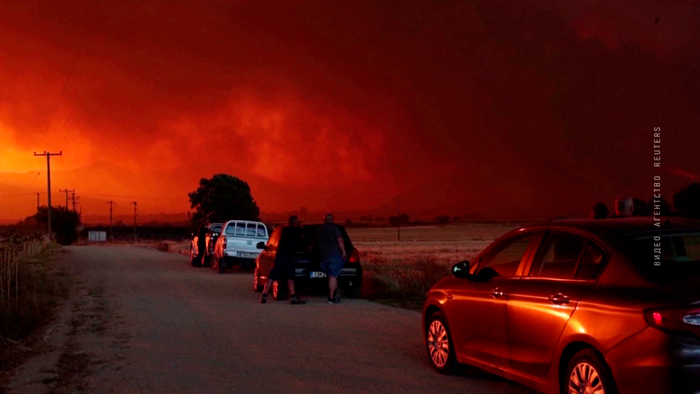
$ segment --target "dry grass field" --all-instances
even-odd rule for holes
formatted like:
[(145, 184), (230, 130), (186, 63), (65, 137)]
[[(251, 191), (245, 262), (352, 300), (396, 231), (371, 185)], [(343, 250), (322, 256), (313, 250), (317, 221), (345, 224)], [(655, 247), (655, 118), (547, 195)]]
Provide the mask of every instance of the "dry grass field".
[(410, 309), (421, 309), (427, 290), (443, 277), (449, 275), (452, 264), (464, 260), (470, 260), (494, 240), (506, 232), (519, 226), (519, 223), (471, 223), (456, 225), (409, 227), (401, 228), (399, 241), (397, 228), (352, 228), (346, 229), (355, 246), (360, 252), (360, 258), (364, 270), (363, 293), (366, 298)]

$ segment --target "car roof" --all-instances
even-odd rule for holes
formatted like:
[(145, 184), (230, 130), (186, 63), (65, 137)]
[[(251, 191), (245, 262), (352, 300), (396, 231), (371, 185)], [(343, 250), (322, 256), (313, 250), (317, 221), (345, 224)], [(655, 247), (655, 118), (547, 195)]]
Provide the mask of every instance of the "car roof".
[[(650, 233), (657, 233), (661, 231), (694, 230), (700, 231), (700, 221), (696, 220), (677, 217), (664, 217), (657, 221), (652, 217), (633, 217), (629, 218), (589, 219), (572, 219), (554, 220), (523, 226), (514, 231), (520, 231), (528, 229), (543, 228), (555, 228), (577, 230), (586, 232), (597, 236), (601, 238), (608, 238), (613, 237), (617, 238), (637, 234), (642, 235)], [(654, 224), (660, 222), (659, 228)]]

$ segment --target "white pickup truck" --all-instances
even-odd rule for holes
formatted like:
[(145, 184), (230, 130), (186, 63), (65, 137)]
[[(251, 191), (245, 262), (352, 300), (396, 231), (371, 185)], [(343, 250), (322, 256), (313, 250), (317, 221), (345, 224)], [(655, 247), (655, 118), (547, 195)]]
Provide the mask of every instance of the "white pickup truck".
[(226, 269), (235, 265), (240, 264), (242, 268), (252, 268), (255, 264), (255, 260), (263, 249), (265, 244), (269, 238), (268, 228), (261, 222), (241, 220), (230, 220), (223, 224), (223, 229), (214, 246), (214, 252), (212, 258), (211, 267), (219, 273), (224, 273)]

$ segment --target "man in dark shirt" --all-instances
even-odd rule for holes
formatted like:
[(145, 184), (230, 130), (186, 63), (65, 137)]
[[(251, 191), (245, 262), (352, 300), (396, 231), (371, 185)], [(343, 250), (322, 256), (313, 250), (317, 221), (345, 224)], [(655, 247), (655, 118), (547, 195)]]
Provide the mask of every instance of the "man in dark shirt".
[(260, 302), (265, 303), (273, 282), (286, 278), (289, 291), (291, 295), (291, 299), (290, 304), (304, 304), (295, 293), (294, 277), (295, 273), (294, 265), (296, 252), (303, 246), (303, 233), (299, 225), (298, 217), (294, 215), (289, 217), (289, 227), (283, 228), (278, 247), (276, 252), (274, 265), (269, 275), (262, 294)]
[(341, 232), (333, 222), (333, 214), (329, 213), (325, 217), (324, 224), (317, 229), (316, 240), (318, 247), (320, 264), (323, 271), (327, 274), (329, 282), (329, 291), (328, 304), (335, 304), (340, 302), (340, 292), (337, 286), (337, 279), (347, 258), (344, 242)]
[(202, 267), (202, 262), (205, 257), (206, 251), (206, 236), (209, 231), (209, 220), (205, 219), (203, 223), (199, 228), (197, 238), (198, 236), (197, 243), (198, 253), (197, 257), (193, 260), (192, 265), (196, 267)]

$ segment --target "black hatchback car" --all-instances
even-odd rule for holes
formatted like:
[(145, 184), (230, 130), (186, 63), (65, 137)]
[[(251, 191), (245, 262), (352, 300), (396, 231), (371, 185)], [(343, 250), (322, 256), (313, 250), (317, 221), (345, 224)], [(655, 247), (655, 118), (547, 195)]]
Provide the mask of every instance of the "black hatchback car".
[[(314, 224), (302, 225), (304, 244), (298, 246), (295, 259), (295, 286), (299, 289), (327, 289), (328, 283), (327, 277), (320, 267), (317, 248), (314, 242), (316, 232), (320, 225)], [(338, 286), (348, 298), (360, 298), (362, 282), (362, 268), (360, 262), (358, 250), (354, 247), (348, 235), (343, 226), (336, 225), (342, 234), (348, 259), (345, 263), (338, 278)], [(253, 288), (258, 292), (262, 291), (274, 264), (276, 253), (284, 226), (279, 226), (272, 232), (264, 249), (256, 259), (256, 265), (253, 276)], [(287, 298), (287, 288), (286, 281), (275, 281), (272, 286), (273, 296), (278, 300)]]
[(424, 342), (431, 362), (437, 371), (450, 373), (458, 363), (470, 364), (549, 394), (633, 394), (700, 393), (700, 222), (676, 218), (660, 220), (627, 218), (620, 219), (556, 221), (514, 229), (490, 245), (471, 262), (457, 263), (453, 268), (453, 275), (440, 281), (429, 292), (423, 311)]

